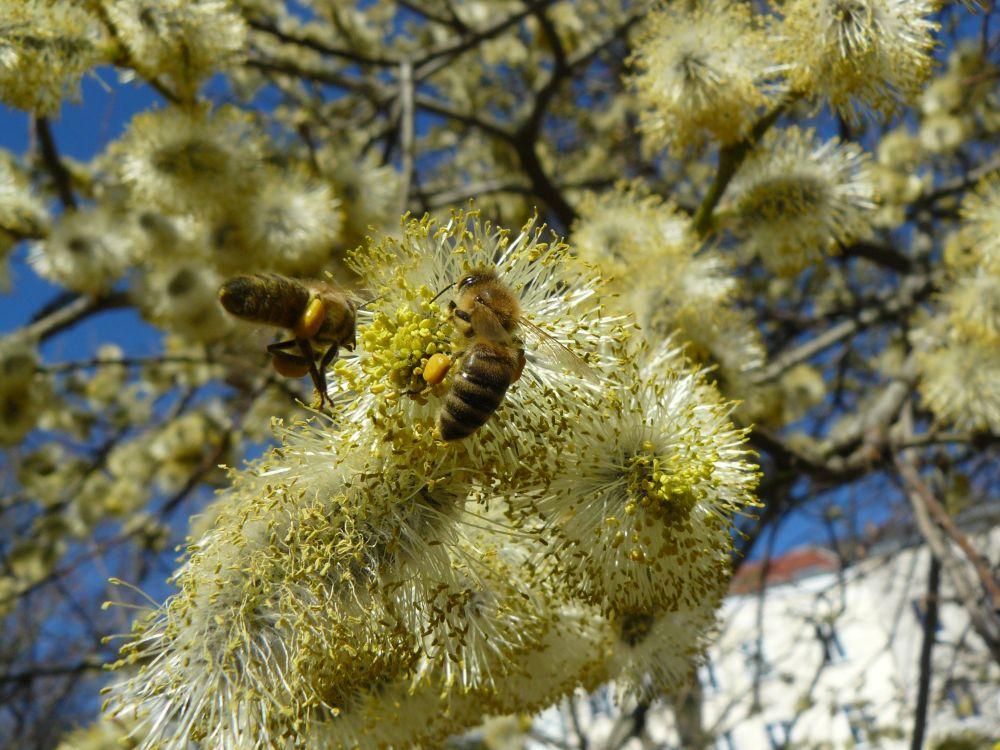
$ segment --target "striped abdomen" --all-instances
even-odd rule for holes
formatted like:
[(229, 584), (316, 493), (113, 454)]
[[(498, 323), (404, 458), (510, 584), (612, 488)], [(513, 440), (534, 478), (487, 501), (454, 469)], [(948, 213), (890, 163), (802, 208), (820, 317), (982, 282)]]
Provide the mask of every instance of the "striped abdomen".
[(520, 368), (518, 354), (505, 347), (484, 342), (478, 342), (471, 345), (462, 356), (460, 371), (453, 380), (439, 416), (439, 429), (442, 439), (449, 441), (463, 438), (473, 433), (486, 422), (501, 403), (509, 386), (518, 376)]
[(257, 274), (236, 276), (226, 281), (220, 290), (219, 296), (222, 305), (229, 313), (246, 320), (290, 329), (295, 326), (310, 300), (311, 292), (307, 286), (295, 280), (274, 274)]

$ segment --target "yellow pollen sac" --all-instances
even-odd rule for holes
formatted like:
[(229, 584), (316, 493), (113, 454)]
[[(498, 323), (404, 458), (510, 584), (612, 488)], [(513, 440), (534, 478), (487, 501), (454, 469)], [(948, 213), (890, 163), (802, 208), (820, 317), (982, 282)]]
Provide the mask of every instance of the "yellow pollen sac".
[(442, 382), (452, 363), (452, 359), (447, 355), (440, 353), (434, 353), (427, 361), (422, 374), (423, 379), (430, 385), (435, 385)]
[(295, 326), (293, 330), (295, 336), (300, 339), (309, 339), (316, 335), (323, 323), (325, 316), (325, 306), (320, 298), (315, 297), (310, 300)]
[(309, 362), (277, 352), (272, 354), (272, 365), (275, 371), (282, 376), (288, 378), (297, 378), (302, 377), (308, 373), (310, 368)]

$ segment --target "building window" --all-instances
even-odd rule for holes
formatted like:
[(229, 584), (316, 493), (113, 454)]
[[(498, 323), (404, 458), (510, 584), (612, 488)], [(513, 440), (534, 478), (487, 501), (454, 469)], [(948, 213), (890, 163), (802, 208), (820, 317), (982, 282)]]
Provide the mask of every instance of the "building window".
[(790, 739), (790, 735), (792, 727), (792, 722), (786, 721), (768, 723), (765, 727), (771, 750), (780, 750), (786, 747)]
[[(926, 616), (926, 600), (921, 596), (920, 598), (913, 599), (911, 603), (915, 617), (923, 630), (925, 626)], [(940, 610), (935, 626), (935, 634), (939, 634), (942, 628), (940, 614)]]
[(725, 731), (715, 739), (714, 750), (737, 750), (737, 747), (730, 731)]
[(959, 678), (948, 681), (946, 689), (946, 697), (953, 707), (956, 716), (963, 719), (981, 715), (968, 678)]
[(771, 666), (768, 662), (764, 654), (762, 645), (757, 641), (748, 641), (741, 644), (740, 649), (743, 655), (745, 666), (748, 672), (753, 675), (758, 674), (763, 677), (769, 674), (771, 670)]
[(868, 711), (864, 706), (854, 705), (845, 705), (842, 708), (847, 718), (851, 734), (855, 745), (865, 745), (868, 741), (870, 733), (874, 726), (874, 720)]
[(816, 624), (816, 634), (823, 648), (824, 662), (832, 664), (840, 662), (845, 660), (846, 654), (837, 632), (835, 625), (831, 622), (822, 622)]
[(708, 660), (701, 668), (701, 683), (706, 692), (713, 692), (718, 690), (718, 683), (712, 662)]

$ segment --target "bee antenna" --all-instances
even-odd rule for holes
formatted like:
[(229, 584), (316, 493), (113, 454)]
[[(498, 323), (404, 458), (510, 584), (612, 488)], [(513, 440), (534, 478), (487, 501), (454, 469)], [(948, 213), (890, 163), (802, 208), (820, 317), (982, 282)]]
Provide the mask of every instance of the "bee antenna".
[[(357, 309), (364, 309), (375, 302), (376, 302), (385, 296), (381, 295), (370, 299), (359, 305)], [(430, 301), (431, 302), (435, 301), (449, 289), (456, 285), (452, 282), (439, 291)]]
[(384, 297), (384, 295), (380, 295), (368, 300), (357, 306), (357, 309), (365, 309), (370, 305), (376, 302)]
[(452, 282), (440, 290), (430, 301), (432, 303), (438, 299), (445, 292), (455, 286), (455, 282)]

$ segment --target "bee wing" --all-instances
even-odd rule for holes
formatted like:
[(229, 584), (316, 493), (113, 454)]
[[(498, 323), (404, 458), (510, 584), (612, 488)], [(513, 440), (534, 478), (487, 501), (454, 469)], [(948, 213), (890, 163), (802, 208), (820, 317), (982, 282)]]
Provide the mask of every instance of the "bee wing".
[(570, 371), (575, 375), (593, 382), (598, 382), (598, 375), (587, 363), (584, 359), (575, 353), (553, 336), (523, 316), (518, 321), (532, 344), (537, 344), (540, 350), (544, 350), (545, 354), (553, 360), (560, 366)]

